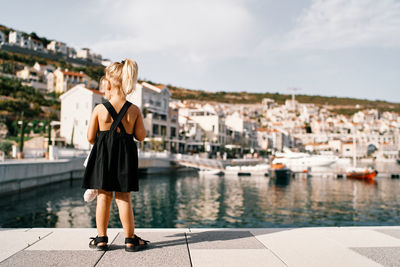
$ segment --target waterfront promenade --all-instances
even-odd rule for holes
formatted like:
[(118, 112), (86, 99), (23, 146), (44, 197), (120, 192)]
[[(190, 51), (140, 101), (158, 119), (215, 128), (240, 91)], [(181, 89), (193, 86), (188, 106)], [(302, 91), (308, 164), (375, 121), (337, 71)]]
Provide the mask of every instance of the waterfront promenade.
[(91, 250), (88, 246), (90, 236), (96, 236), (96, 228), (36, 228), (0, 229), (0, 266), (231, 266), (364, 266), (400, 266), (400, 226), (381, 226), (379, 227), (328, 227), (306, 228), (227, 228), (223, 229), (197, 228), (157, 228), (136, 228), (136, 233), (144, 239), (150, 240), (151, 244), (147, 250), (131, 253), (125, 252), (123, 230), (119, 228), (111, 228), (108, 232), (110, 248), (107, 252)]

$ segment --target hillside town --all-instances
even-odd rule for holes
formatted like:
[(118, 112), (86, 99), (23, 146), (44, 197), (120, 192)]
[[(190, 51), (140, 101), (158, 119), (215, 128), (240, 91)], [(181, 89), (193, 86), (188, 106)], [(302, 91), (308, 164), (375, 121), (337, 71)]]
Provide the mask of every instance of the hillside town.
[[(383, 160), (394, 160), (398, 158), (399, 145), (400, 115), (389, 112), (380, 113), (376, 110), (362, 110), (350, 117), (332, 114), (322, 107), (311, 104), (298, 103), (294, 98), (288, 99), (284, 105), (279, 105), (270, 99), (264, 99), (262, 103), (251, 105), (237, 105), (222, 103), (204, 103), (193, 101), (180, 101), (172, 99), (168, 87), (164, 85), (153, 85), (146, 82), (139, 82), (135, 92), (128, 96), (127, 100), (135, 104), (142, 110), (147, 136), (141, 146), (142, 150), (165, 150), (175, 153), (192, 153), (207, 152), (208, 157), (220, 157), (222, 152), (229, 151), (232, 157), (241, 157), (246, 156), (253, 157), (282, 151), (286, 148), (296, 151), (305, 151), (315, 154), (330, 154), (345, 158), (353, 156), (353, 138), (356, 138), (356, 150), (357, 157), (372, 157)], [(86, 139), (86, 133), (92, 109), (97, 105), (106, 101), (102, 93), (96, 90), (87, 88), (82, 84), (78, 84), (60, 96), (61, 102), (60, 127), (59, 135), (64, 139), (66, 144), (73, 141), (75, 147), (81, 149), (89, 149), (90, 145)]]
[[(376, 109), (361, 109), (351, 116), (347, 116), (333, 113), (325, 106), (311, 103), (298, 103), (294, 94), (282, 105), (266, 97), (258, 104), (235, 104), (174, 99), (168, 86), (141, 81), (136, 85), (136, 91), (127, 96), (127, 100), (138, 106), (142, 112), (148, 137), (138, 145), (143, 150), (168, 151), (172, 153), (194, 154), (199, 153), (209, 158), (222, 158), (265, 157), (285, 150), (337, 156), (343, 158), (351, 158), (355, 153), (358, 158), (370, 158), (380, 160), (397, 160), (399, 156), (400, 115), (394, 112), (381, 112)], [(77, 72), (51, 64), (42, 64), (35, 62), (33, 66), (26, 64), (14, 73), (1, 73), (1, 75), (20, 80), (22, 85), (31, 87), (43, 94), (56, 93), (62, 106), (58, 113), (59, 121), (52, 121), (52, 144), (64, 147), (68, 146), (76, 149), (89, 150), (90, 146), (86, 138), (86, 134), (92, 110), (98, 104), (105, 102), (104, 94), (98, 90), (98, 82), (82, 71)], [(3, 50), (15, 48), (67, 58), (80, 60), (105, 66), (109, 64), (110, 60), (104, 60), (100, 54), (93, 53), (87, 48), (76, 50), (63, 42), (52, 40), (45, 47), (42, 42), (20, 31), (11, 31), (6, 34), (0, 31), (0, 43)], [(34, 137), (26, 143), (28, 148), (46, 150), (48, 145), (45, 137)]]
[[(361, 110), (351, 116), (334, 114), (323, 106), (297, 102), (294, 95), (281, 106), (272, 99), (265, 98), (260, 104), (235, 104), (173, 99), (168, 86), (152, 84), (147, 82), (138, 82), (135, 92), (127, 96), (127, 100), (138, 106), (142, 112), (148, 137), (139, 145), (142, 150), (168, 151), (174, 153), (206, 153), (208, 158), (218, 158), (224, 155), (232, 158), (249, 157), (261, 157), (282, 151), (286, 148), (295, 151), (302, 151), (314, 154), (328, 154), (350, 159), (355, 152), (359, 158), (369, 157), (380, 160), (396, 160), (399, 156), (400, 145), (399, 141), (400, 125), (400, 116), (393, 112), (380, 112), (375, 109)], [(78, 149), (90, 149), (86, 134), (91, 112), (96, 105), (106, 101), (103, 93), (98, 90), (98, 83), (83, 72), (75, 72), (50, 65), (42, 65), (37, 62), (31, 67), (27, 65), (11, 77), (21, 80), (23, 85), (31, 86), (43, 94), (54, 92), (60, 95), (61, 108), (59, 116), (60, 121), (52, 123), (57, 125), (53, 131), (54, 144), (61, 146), (72, 146)], [(39, 143), (38, 148), (44, 149), (48, 145)], [(30, 148), (30, 143), (38, 143), (32, 140), (27, 143)], [(352, 143), (355, 137), (356, 146)]]

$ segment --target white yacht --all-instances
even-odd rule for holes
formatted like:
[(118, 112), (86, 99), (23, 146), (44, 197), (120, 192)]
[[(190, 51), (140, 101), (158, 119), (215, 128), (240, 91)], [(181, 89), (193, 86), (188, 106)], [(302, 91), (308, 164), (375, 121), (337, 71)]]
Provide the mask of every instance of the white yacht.
[(279, 163), (287, 165), (289, 168), (298, 167), (306, 168), (311, 167), (320, 167), (324, 166), (326, 167), (331, 165), (335, 163), (338, 159), (338, 157), (333, 155), (311, 155), (307, 153), (293, 152), (289, 149), (284, 149), (284, 153), (276, 153), (275, 158), (272, 162), (274, 165)]

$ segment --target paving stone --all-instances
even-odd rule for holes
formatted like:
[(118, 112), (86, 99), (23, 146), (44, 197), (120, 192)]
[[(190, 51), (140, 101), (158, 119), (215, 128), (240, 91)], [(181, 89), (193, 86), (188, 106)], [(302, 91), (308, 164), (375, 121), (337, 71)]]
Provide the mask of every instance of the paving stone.
[(38, 241), (49, 235), (52, 229), (45, 231), (41, 231), (40, 233), (36, 232), (27, 232), (28, 229), (21, 229), (21, 231), (14, 229), (10, 230), (4, 230), (0, 231), (0, 240), (3, 242), (0, 242), (0, 262)]
[(296, 228), (263, 228), (265, 229), (259, 228), (255, 228), (257, 229), (249, 229), (248, 231), (254, 235), (254, 236), (266, 234), (271, 233), (275, 233), (283, 231), (287, 231)]
[(55, 266), (69, 266), (73, 267), (86, 266), (94, 266), (99, 259), (105, 252), (99, 251), (84, 251), (80, 250), (74, 251), (71, 250), (65, 251), (54, 250), (50, 252), (48, 250), (44, 251), (37, 250), (35, 251), (24, 250), (15, 254), (11, 257), (4, 261), (0, 263), (0, 267), (7, 266), (14, 266), (22, 267), (27, 266), (32, 267)]
[(214, 266), (223, 267), (238, 267), (249, 266), (253, 267), (262, 266), (269, 266), (273, 267), (278, 266), (286, 266), (283, 262), (270, 251), (265, 249), (190, 249), (191, 259), (194, 267), (216, 267)]
[[(95, 237), (97, 234), (97, 230), (92, 228), (80, 228), (76, 229), (72, 228), (55, 228), (52, 234), (46, 238), (42, 240), (27, 248), (27, 250), (75, 250), (91, 250), (88, 245), (90, 241), (89, 237)], [(114, 239), (120, 230), (111, 228), (106, 232), (109, 238), (109, 244)], [(33, 229), (27, 232), (38, 232), (43, 229)]]
[(352, 248), (351, 249), (383, 265), (384, 266), (390, 266), (396, 267), (400, 266), (400, 247), (367, 247), (355, 248), (356, 247)]
[(385, 229), (373, 229), (378, 232), (383, 233), (392, 237), (400, 239), (400, 229), (387, 229), (383, 228)]
[(340, 266), (361, 266), (365, 267), (370, 266), (382, 266), (377, 263), (347, 248), (339, 243), (324, 236), (322, 231), (316, 231), (319, 229), (308, 229), (301, 228), (265, 234), (263, 235), (257, 235), (256, 238), (260, 241), (286, 264), (289, 266), (305, 266), (309, 267), (316, 266)]
[(250, 231), (197, 231), (193, 232), (187, 232), (188, 238), (189, 248), (192, 249), (244, 249), (242, 248), (251, 249), (265, 249), (264, 245), (256, 239)]
[(169, 232), (166, 228), (163, 233), (158, 231), (152, 232), (135, 231), (137, 235), (143, 239), (148, 240), (151, 242), (148, 249), (136, 252), (126, 252), (124, 241), (125, 236), (123, 232), (120, 232), (115, 240), (110, 246), (110, 250), (106, 252), (99, 262), (97, 266), (158, 266), (183, 266), (187, 267), (190, 266), (190, 261), (184, 232), (179, 232), (175, 231)]
[(307, 229), (307, 231), (312, 231), (317, 234), (320, 232), (321, 236), (324, 236), (332, 240), (334, 240), (342, 244), (346, 247), (393, 247), (400, 246), (400, 239), (395, 238), (389, 235), (381, 233), (375, 230), (371, 229), (355, 229), (340, 227), (342, 228), (337, 228), (329, 229), (331, 228), (311, 229)]
[[(193, 266), (318, 266), (400, 266), (400, 227), (373, 227), (328, 227), (282, 228), (249, 228), (225, 229), (221, 228), (163, 229), (141, 228), (135, 229), (135, 233), (143, 238), (151, 241), (149, 249), (133, 253), (125, 252), (124, 235), (122, 228), (112, 228), (108, 230), (110, 249), (107, 253), (88, 249), (89, 236), (95, 236), (97, 232), (95, 228), (42, 228), (0, 229), (0, 243), (0, 266), (92, 266), (97, 263), (101, 266), (190, 266), (189, 249)], [(187, 244), (185, 234), (188, 240)]]

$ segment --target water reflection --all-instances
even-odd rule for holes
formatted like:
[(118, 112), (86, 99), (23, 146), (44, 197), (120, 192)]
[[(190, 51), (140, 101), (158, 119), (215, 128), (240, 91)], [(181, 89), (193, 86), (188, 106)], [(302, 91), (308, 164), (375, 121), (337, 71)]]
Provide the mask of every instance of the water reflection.
[[(302, 174), (283, 181), (277, 181), (268, 177), (200, 176), (194, 173), (171, 175), (156, 175), (148, 176), (140, 180), (140, 192), (132, 193), (136, 227), (290, 227), (313, 226), (386, 225), (397, 225), (400, 219), (400, 180), (377, 176), (375, 183), (368, 183), (359, 180), (339, 179), (332, 175), (324, 174), (311, 177)], [(0, 227), (95, 227), (95, 209), (96, 201), (85, 203), (82, 197), (84, 190), (80, 188), (81, 180), (75, 180), (46, 186), (8, 197), (0, 198), (0, 206), (3, 211), (0, 215)], [(109, 227), (122, 227), (119, 218), (117, 206), (113, 201)]]

